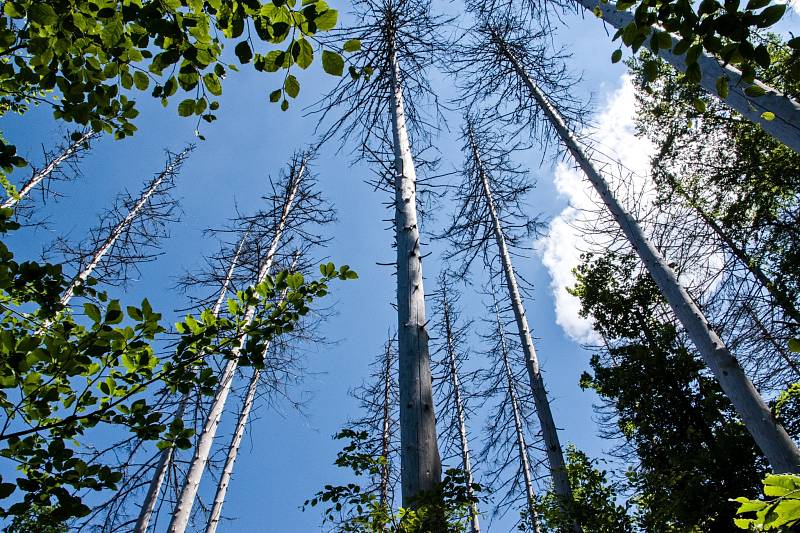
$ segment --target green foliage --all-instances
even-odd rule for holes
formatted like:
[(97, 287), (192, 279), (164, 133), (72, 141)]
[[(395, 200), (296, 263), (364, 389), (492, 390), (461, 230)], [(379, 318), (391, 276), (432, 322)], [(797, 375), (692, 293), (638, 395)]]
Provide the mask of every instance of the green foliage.
[[(764, 478), (763, 483), (764, 495), (773, 498), (768, 500), (756, 500), (740, 497), (734, 500), (741, 504), (735, 514), (749, 516), (734, 519), (734, 523), (738, 528), (753, 531), (767, 531), (771, 530), (786, 531), (792, 531), (794, 527), (800, 526), (800, 476), (785, 474), (787, 475), (769, 475)], [(748, 518), (754, 514), (755, 518)]]
[[(355, 278), (350, 268), (327, 265), (322, 279), (308, 282), (301, 274), (282, 272), (244, 290), (229, 301), (230, 316), (217, 318), (207, 309), (198, 316), (189, 315), (175, 327), (180, 336), (172, 352), (163, 357), (156, 353), (152, 344), (164, 330), (160, 316), (145, 299), (138, 307), (125, 306), (91, 287), (91, 281), (81, 291), (103, 306), (90, 302), (84, 304), (85, 319), (78, 323), (68, 310), (60, 309), (59, 298), (68, 284), (57, 265), (15, 262), (7, 247), (0, 242), (0, 407), (7, 421), (0, 431), (0, 456), (14, 464), (20, 476), (12, 480), (0, 479), (0, 517), (26, 517), (46, 511), (48, 519), (55, 523), (88, 514), (90, 510), (77, 494), (88, 490), (114, 490), (123, 473), (81, 455), (79, 442), (96, 426), (109, 426), (143, 440), (157, 441), (160, 448), (174, 444), (180, 448), (188, 447), (191, 434), (179, 421), (168, 423), (169, 415), (154, 407), (156, 389), (185, 393), (194, 389), (211, 396), (218, 382), (208, 358), (237, 358), (240, 364), (261, 367), (268, 340), (292, 330), (296, 322), (309, 312), (311, 301), (327, 294), (329, 280)], [(11, 210), (0, 210), (0, 233), (16, 229), (17, 224), (9, 220)], [(251, 322), (246, 317), (248, 307), (256, 311)]]
[[(318, 33), (332, 30), (339, 14), (323, 0), (304, 1), (299, 6), (297, 0), (250, 1), (226, 0), (14, 0), (4, 2), (0, 24), (0, 114), (10, 111), (24, 113), (30, 103), (52, 105), (57, 119), (91, 126), (96, 131), (113, 132), (118, 139), (133, 134), (136, 129), (132, 121), (139, 114), (130, 93), (148, 90), (166, 106), (169, 99), (180, 91), (186, 95), (178, 109), (180, 116), (195, 116), (209, 122), (216, 118), (213, 112), (220, 106), (215, 98), (222, 93), (222, 81), (230, 70), (239, 70), (223, 61), (222, 52), (226, 44), (235, 42), (234, 51), (241, 65), (252, 62), (256, 71), (273, 72), (279, 69), (306, 68), (313, 62), (314, 51), (308, 40)], [(12, 146), (2, 143), (0, 147), (0, 167), (10, 172), (12, 166), (25, 164)], [(260, 44), (279, 49), (264, 53), (259, 51)], [(336, 52), (325, 50), (326, 56), (341, 59)]]
[(664, 320), (664, 300), (649, 275), (641, 270), (634, 255), (619, 256), (609, 253), (600, 257), (586, 255), (577, 270), (578, 285), (571, 291), (581, 300), (582, 315), (592, 317), (596, 330), (607, 340), (607, 354), (593, 356), (591, 362), (593, 374), (585, 373), (581, 379), (581, 387), (594, 389), (605, 401), (613, 417), (607, 421), (638, 459), (638, 467), (628, 474), (628, 482), (638, 509), (637, 524), (646, 531), (686, 531), (723, 532), (729, 530), (730, 498), (743, 494), (754, 495), (765, 472), (765, 462), (716, 381), (704, 372), (702, 362), (685, 344), (672, 323)]
[[(617, 0), (616, 10), (627, 10), (634, 7), (634, 20), (614, 34), (614, 40), (619, 39), (635, 53), (645, 45), (654, 52), (664, 49), (684, 58), (687, 69), (687, 77), (694, 83), (698, 83), (702, 74), (698, 59), (703, 51), (720, 59), (725, 63), (734, 65), (741, 70), (743, 80), (752, 84), (759, 68), (765, 69), (771, 66), (772, 58), (767, 45), (759, 37), (758, 32), (774, 25), (783, 17), (787, 8), (786, 3), (773, 3), (769, 0), (750, 0), (741, 10), (739, 1), (704, 0), (698, 3), (674, 0)], [(789, 67), (784, 74), (789, 80), (800, 81), (800, 39), (795, 38), (784, 44), (791, 54)], [(649, 81), (653, 81), (657, 73), (653, 61), (648, 66)], [(670, 34), (678, 36), (674, 46)], [(724, 91), (718, 86), (718, 93), (722, 96)], [(619, 58), (616, 51), (611, 61)]]
[[(451, 469), (445, 472), (444, 479), (434, 490), (420, 494), (408, 508), (392, 509), (390, 501), (382, 501), (380, 494), (365, 490), (357, 483), (336, 486), (328, 484), (312, 498), (304, 502), (303, 510), (319, 505), (323, 505), (323, 524), (336, 525), (336, 531), (371, 533), (428, 533), (432, 531), (439, 533), (458, 533), (468, 531), (470, 519), (470, 509), (478, 499), (468, 491), (466, 476), (461, 470)], [(388, 458), (369, 454), (367, 443), (368, 433), (345, 428), (335, 435), (334, 439), (348, 439), (349, 443), (338, 453), (335, 465), (351, 470), (356, 477), (380, 475)], [(474, 495), (482, 490), (481, 485), (473, 483), (471, 488)]]
[[(573, 493), (573, 501), (563, 503), (557, 495), (550, 491), (541, 496), (536, 503), (535, 508), (539, 517), (542, 532), (552, 532), (569, 531), (573, 523), (578, 523), (583, 531), (597, 533), (628, 533), (635, 531), (632, 517), (628, 513), (628, 507), (616, 503), (620, 496), (616, 486), (608, 481), (606, 471), (596, 468), (597, 461), (590, 460), (587, 455), (570, 444), (566, 451), (567, 473)], [(527, 519), (522, 523), (528, 523)]]

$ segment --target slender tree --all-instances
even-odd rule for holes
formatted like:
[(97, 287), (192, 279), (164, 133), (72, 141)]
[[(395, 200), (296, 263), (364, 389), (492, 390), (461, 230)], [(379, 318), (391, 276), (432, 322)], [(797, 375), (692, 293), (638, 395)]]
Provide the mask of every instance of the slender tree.
[(64, 241), (60, 242), (68, 259), (79, 263), (78, 271), (63, 294), (60, 301), (63, 306), (68, 305), (78, 287), (84, 283), (99, 270), (100, 279), (108, 283), (127, 280), (128, 269), (143, 261), (151, 260), (155, 257), (149, 251), (165, 233), (163, 229), (165, 222), (173, 220), (176, 203), (169, 194), (182, 165), (194, 148), (190, 145), (178, 154), (169, 153), (166, 167), (150, 180), (137, 198), (126, 194), (120, 197), (112, 208), (103, 215), (100, 226), (94, 229), (87, 243), (82, 243), (75, 250)]
[[(259, 368), (253, 368), (236, 425), (229, 444), (223, 469), (218, 481), (216, 490), (205, 533), (215, 533), (222, 516), (222, 509), (233, 472), (234, 465), (241, 445), (258, 390), (262, 373)], [(265, 361), (270, 358), (270, 344), (266, 344), (264, 356)], [(297, 265), (297, 255), (287, 271), (292, 272)], [(286, 292), (284, 291), (278, 300), (284, 300)]]
[[(175, 452), (174, 443), (161, 451), (158, 462), (152, 477), (138, 516), (134, 531), (138, 533), (147, 533), (152, 516), (155, 510), (159, 495)], [(212, 310), (214, 317), (219, 316), (224, 301), (241, 253), (249, 233), (245, 232), (238, 244), (225, 275), (222, 287)], [(190, 398), (189, 394), (183, 394), (174, 417), (177, 420), (182, 420)]]
[(421, 143), (430, 138), (432, 126), (417, 107), (425, 100), (435, 100), (426, 78), (426, 70), (436, 59), (444, 46), (437, 34), (444, 21), (433, 15), (428, 0), (360, 0), (354, 4), (356, 26), (342, 30), (344, 35), (359, 38), (360, 50), (352, 55), (351, 80), (344, 80), (316, 108), (324, 117), (342, 104), (348, 107), (325, 132), (325, 140), (338, 132), (346, 139), (357, 129), (362, 136), (360, 154), (373, 160), (381, 175), (379, 185), (393, 192), (395, 242), (396, 250), (402, 489), (404, 506), (412, 505), (418, 493), (433, 489), (441, 478), (441, 465), (437, 443), (432, 392), (420, 236), (420, 221), (417, 208), (418, 188), (417, 170)]
[(85, 152), (89, 149), (89, 141), (100, 135), (89, 129), (82, 132), (76, 132), (71, 136), (69, 144), (60, 146), (55, 152), (45, 151), (46, 164), (40, 169), (34, 169), (29, 179), (24, 182), (21, 186), (0, 205), (3, 208), (15, 207), (35, 189), (44, 182), (60, 172), (64, 166), (75, 162)]
[[(467, 424), (470, 413), (468, 402), (473, 395), (464, 382), (470, 381), (471, 375), (465, 375), (463, 365), (467, 358), (466, 348), (467, 336), (471, 326), (471, 321), (459, 325), (460, 312), (458, 308), (459, 295), (457, 290), (452, 286), (447, 272), (442, 272), (438, 278), (438, 287), (435, 298), (435, 313), (438, 317), (436, 330), (439, 337), (438, 348), (433, 355), (434, 389), (439, 397), (437, 408), (440, 417), (450, 418), (450, 423), (445, 423), (439, 437), (445, 442), (444, 448), (446, 456), (448, 450), (454, 449), (464, 474), (467, 495), (471, 499), (476, 497), (473, 487), (475, 480), (469, 442), (469, 435)], [(470, 532), (480, 533), (480, 517), (477, 503), (473, 503), (470, 508)]]
[[(523, 384), (523, 379), (515, 354), (522, 354), (519, 344), (507, 332), (507, 320), (497, 298), (498, 291), (492, 281), (488, 294), (492, 302), (487, 308), (489, 316), (483, 319), (489, 328), (488, 334), (481, 335), (488, 345), (486, 353), (492, 363), (481, 375), (485, 402), (497, 397), (494, 409), (488, 418), (486, 429), (485, 444), (479, 456), (493, 467), (487, 472), (495, 491), (508, 487), (497, 506), (502, 509), (507, 503), (518, 501), (519, 495), (523, 495), (522, 526), (529, 531), (539, 533), (540, 529), (536, 508), (536, 492), (534, 486), (534, 473), (530, 458), (531, 444), (526, 435), (533, 423), (531, 410), (526, 408), (522, 399), (529, 397), (529, 387)], [(510, 479), (503, 479), (507, 470), (514, 472)], [(519, 481), (521, 477), (521, 491)]]
[[(464, 182), (457, 190), (458, 210), (444, 236), (451, 240), (454, 251), (450, 255), (465, 257), (466, 267), (479, 252), (483, 254), (488, 265), (492, 262), (490, 253), (496, 253), (502, 266), (502, 273), (517, 325), (517, 331), (525, 358), (534, 403), (541, 427), (551, 475), (556, 493), (568, 502), (572, 499), (561, 446), (540, 369), (517, 277), (514, 270), (508, 240), (515, 244), (535, 231), (537, 222), (522, 214), (520, 201), (532, 187), (518, 167), (514, 166), (501, 138), (486, 132), (479, 132), (473, 119), (468, 119), (465, 130), (467, 158), (464, 173)], [(510, 235), (505, 224), (519, 230)], [(492, 252), (488, 252), (490, 243), (493, 245)]]
[[(222, 417), (226, 401), (232, 387), (233, 381), (238, 365), (238, 350), (235, 350), (232, 358), (227, 362), (220, 378), (219, 386), (214, 396), (204, 427), (198, 438), (188, 472), (175, 507), (169, 529), (169, 533), (183, 533), (187, 528), (203, 472), (208, 462), (214, 438)], [(304, 183), (306, 170), (311, 154), (304, 153), (294, 157), (287, 173), (281, 181), (280, 193), (271, 199), (278, 208), (273, 222), (270, 242), (265, 254), (260, 258), (256, 280), (260, 283), (270, 274), (276, 254), (290, 225), (297, 221), (296, 212), (300, 201), (306, 193), (298, 194), (301, 190), (305, 191)], [(251, 321), (254, 315), (255, 309), (250, 307), (245, 314), (245, 323)], [(239, 342), (243, 344), (246, 339), (242, 338)]]
[(639, 256), (685, 329), (739, 414), (751, 434), (776, 472), (796, 472), (800, 470), (800, 450), (776, 421), (765, 403), (734, 357), (710, 325), (708, 320), (682, 285), (660, 251), (648, 240), (639, 224), (621, 205), (612, 193), (606, 180), (552, 99), (548, 97), (535, 80), (536, 71), (528, 70), (528, 39), (518, 21), (508, 18), (499, 24), (492, 20), (479, 27), (475, 34), (476, 40), (470, 48), (472, 60), (481, 65), (480, 77), (489, 77), (499, 72), (506, 80), (493, 83), (505, 83), (513, 87), (517, 95), (522, 96), (521, 87), (527, 91), (524, 97), (534, 102), (545, 119), (548, 131), (553, 132), (579, 166), (619, 225), (626, 238)]

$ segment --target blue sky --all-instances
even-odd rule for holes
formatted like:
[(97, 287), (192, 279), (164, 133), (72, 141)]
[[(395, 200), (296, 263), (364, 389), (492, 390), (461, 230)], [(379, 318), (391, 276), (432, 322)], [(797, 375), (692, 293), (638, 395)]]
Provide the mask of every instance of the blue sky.
[[(36, 207), (49, 221), (49, 227), (18, 232), (11, 245), (20, 257), (35, 257), (59, 235), (80, 239), (103, 208), (124, 188), (134, 192), (163, 165), (163, 148), (178, 151), (189, 141), (198, 145), (178, 179), (177, 192), (184, 214), (180, 223), (173, 225), (159, 261), (141, 266), (141, 278), (131, 283), (120, 297), (132, 304), (145, 297), (172, 322), (185, 302), (172, 286), (183, 270), (200, 266), (204, 255), (216, 250), (216, 242), (201, 235), (204, 228), (221, 226), (237, 206), (246, 213), (258, 207), (258, 196), (266, 191), (267, 175), (277, 173), (293, 152), (313, 138), (314, 118), (303, 116), (302, 107), (311, 103), (332, 81), (316, 62), (301, 78), (301, 95), (287, 113), (268, 101), (268, 94), (280, 81), (247, 68), (226, 78), (218, 122), (203, 125), (204, 142), (194, 137), (195, 121), (179, 118), (172, 104), (166, 112), (156, 100), (140, 94), (136, 136), (123, 141), (99, 140), (81, 166), (84, 176), (74, 182), (54, 184), (63, 199)], [(352, 164), (348, 146), (338, 152), (336, 140), (323, 148), (316, 163), (321, 191), (337, 208), (338, 221), (330, 230), (331, 241), (325, 253), (337, 264), (348, 263), (360, 276), (357, 281), (336, 283), (325, 305), (334, 304), (337, 313), (322, 326), (323, 333), (336, 344), (304, 347), (307, 367), (313, 372), (299, 391), (311, 394), (304, 418), (289, 409), (259, 409), (241, 451), (223, 514), (237, 520), (222, 523), (219, 532), (305, 532), (319, 530), (320, 516), (316, 511), (300, 512), (299, 505), (325, 484), (347, 479), (332, 464), (339, 446), (330, 438), (355, 411), (347, 390), (359, 384), (397, 318), (391, 305), (396, 284), (390, 268), (375, 264), (393, 261), (392, 234), (385, 229), (387, 195), (365, 183), (371, 172), (363, 163)], [(612, 446), (598, 438), (592, 410), (593, 395), (578, 388), (578, 377), (588, 366), (589, 355), (557, 322), (552, 276), (536, 253), (515, 263), (515, 268), (534, 285), (534, 297), (527, 300), (527, 308), (563, 442), (570, 442), (597, 458)], [(600, 110), (620, 86), (625, 67), (611, 64), (610, 55), (615, 48), (599, 20), (570, 14), (555, 40), (573, 53), (572, 70), (583, 73), (583, 79), (573, 90), (580, 99), (592, 98)], [(24, 118), (4, 117), (1, 128), (31, 161), (40, 161), (41, 145), (50, 146), (58, 137), (60, 127), (45, 109), (30, 111)], [(530, 199), (530, 211), (556, 218), (567, 205), (569, 191), (555, 185), (553, 161), (532, 150), (523, 159), (539, 182)], [(456, 136), (459, 129), (458, 115), (451, 115), (449, 125), (434, 141), (441, 153), (444, 171), (463, 162)], [(433, 243), (422, 252), (434, 252), (424, 263), (428, 293), (432, 292), (440, 266), (441, 245)], [(464, 290), (465, 317), (479, 318), (484, 311), (479, 298)], [(227, 443), (230, 426), (238, 411), (238, 402), (233, 401), (218, 440), (219, 449)], [(442, 97), (452, 96), (452, 81), (437, 75), (435, 88)], [(448, 219), (443, 214), (424, 228), (424, 241)], [(510, 531), (514, 517), (494, 523), (492, 531)], [(204, 483), (201, 493), (208, 502), (214, 493), (210, 483)], [(562, 261), (550, 268), (569, 269)], [(551, 245), (569, 247), (571, 242), (555, 242)], [(344, 11), (342, 3), (330, 2)]]

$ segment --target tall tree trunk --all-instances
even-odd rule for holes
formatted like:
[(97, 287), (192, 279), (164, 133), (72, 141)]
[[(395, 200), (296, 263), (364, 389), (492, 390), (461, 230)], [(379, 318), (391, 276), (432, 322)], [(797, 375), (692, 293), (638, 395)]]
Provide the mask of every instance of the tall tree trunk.
[[(203, 429), (196, 444), (195, 452), (169, 527), (169, 533), (185, 533), (203, 473), (207, 464), (214, 438), (222, 417), (226, 401), (231, 389), (238, 363), (237, 359), (240, 348), (233, 350), (232, 358), (228, 361), (222, 374)], [(290, 213), (305, 169), (306, 161), (302, 159), (299, 169), (292, 167), (289, 187), (284, 202), (281, 215), (273, 238), (257, 277), (257, 283), (262, 282), (269, 273)], [(249, 306), (244, 317), (244, 324), (249, 324), (255, 316), (255, 306)], [(246, 333), (243, 333), (239, 340), (239, 347), (244, 344)]]
[(687, 332), (709, 368), (718, 380), (722, 388), (775, 472), (782, 473), (800, 472), (800, 451), (781, 425), (773, 418), (769, 409), (736, 360), (719, 337), (712, 329), (707, 319), (678, 280), (676, 275), (663, 256), (647, 238), (636, 220), (624, 210), (611, 192), (605, 180), (569, 130), (562, 115), (542, 92), (499, 36), (495, 35), (495, 40), (554, 128), (558, 135), (595, 189), (611, 213)]
[(395, 177), (395, 222), (397, 261), (397, 287), (401, 460), (402, 497), (404, 506), (413, 505), (413, 499), (421, 492), (431, 490), (441, 480), (441, 465), (437, 442), (429, 352), (429, 338), (426, 328), (425, 305), (419, 231), (416, 208), (416, 174), (407, 129), (399, 67), (395, 51), (391, 49), (389, 58), (392, 91), (391, 104)]
[(509, 361), (504, 329), (500, 316), (496, 299), (493, 292), (493, 304), (499, 338), (504, 370), (506, 378), (508, 396), (513, 415), (518, 452), (525, 488), (527, 509), (529, 514), (530, 526), (535, 533), (542, 533), (535, 507), (535, 496), (529, 462), (523, 424), (521, 418), (518, 401), (514, 384), (513, 372)]
[[(710, 94), (719, 97), (716, 88), (716, 81), (721, 77), (727, 77), (729, 81), (729, 95), (721, 100), (747, 119), (758, 124), (770, 135), (800, 154), (800, 103), (758, 80), (751, 83), (744, 82), (741, 78), (741, 71), (730, 65), (723, 65), (714, 57), (703, 51), (697, 60), (702, 72), (700, 86)], [(576, 0), (594, 16), (594, 9), (599, 8), (602, 13), (602, 19), (618, 29), (625, 28), (634, 18), (630, 12), (617, 10), (615, 3), (595, 0)], [(671, 36), (671, 45), (669, 49), (659, 48), (657, 55), (682, 72), (686, 72), (685, 56), (674, 55), (671, 51), (679, 40)], [(760, 87), (767, 94), (757, 97), (748, 97), (744, 90), (753, 85)], [(774, 120), (767, 120), (761, 117), (763, 112), (770, 112), (774, 114)]]
[[(150, 521), (154, 512), (163, 483), (166, 478), (168, 468), (172, 461), (174, 454), (174, 445), (162, 450), (156, 470), (151, 480), (134, 529), (135, 533), (147, 533)], [(213, 310), (214, 317), (218, 317), (225, 298), (242, 250), (249, 233), (247, 231), (241, 239), (232, 258)], [(189, 399), (189, 394), (183, 394), (180, 400), (179, 406), (174, 418), (177, 420), (182, 418)]]
[[(474, 498), (472, 465), (471, 463), (464, 408), (458, 371), (450, 312), (450, 306), (444, 286), (442, 292), (443, 316), (446, 334), (446, 346), (451, 384), (454, 396), (460, 443), (462, 464), (465, 474), (467, 486), (467, 493), (470, 498)], [(479, 513), (477, 504), (473, 503), (470, 508), (471, 528), (471, 533), (480, 533)]]
[[(503, 229), (496, 210), (488, 178), (483, 170), (481, 159), (471, 129), (469, 133), (471, 148), (481, 182), (489, 213), (492, 219), (493, 229), (513, 310), (524, 355), (533, 398), (545, 445), (554, 492), (563, 503), (574, 501), (568, 478), (562, 449), (541, 373), (535, 348), (533, 344), (529, 326)], [(579, 531), (577, 524), (573, 530)]]
[(89, 262), (73, 279), (61, 298), (60, 303), (66, 307), (69, 303), (77, 287), (86, 281), (100, 263), (102, 259), (128, 227), (136, 218), (141, 210), (158, 190), (166, 178), (173, 174), (186, 158), (191, 148), (186, 148), (172, 159), (167, 166), (147, 187), (125, 217), (117, 223), (103, 242), (94, 252)]
[(38, 185), (63, 163), (78, 152), (81, 146), (92, 138), (98, 135), (96, 131), (90, 130), (81, 135), (79, 139), (73, 142), (65, 149), (48, 163), (45, 167), (38, 171), (34, 172), (25, 184), (17, 191), (17, 195), (7, 198), (0, 206), (3, 208), (9, 208), (14, 206), (25, 197)]

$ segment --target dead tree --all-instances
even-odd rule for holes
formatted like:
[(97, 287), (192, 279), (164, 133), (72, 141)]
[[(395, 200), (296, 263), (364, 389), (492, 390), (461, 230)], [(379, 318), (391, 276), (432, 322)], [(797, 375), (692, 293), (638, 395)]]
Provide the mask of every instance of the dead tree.
[(31, 175), (16, 192), (0, 204), (1, 208), (8, 208), (17, 207), (20, 202), (28, 197), (30, 193), (40, 185), (46, 187), (47, 181), (56, 178), (62, 178), (67, 177), (63, 170), (65, 166), (72, 166), (75, 170), (75, 165), (89, 148), (89, 142), (100, 134), (90, 129), (71, 134), (68, 144), (59, 146), (55, 151), (44, 150), (45, 164), (41, 169), (34, 169)]
[[(607, 180), (594, 163), (589, 151), (574, 132), (575, 127), (561, 111), (557, 102), (537, 83), (541, 72), (532, 66), (535, 56), (528, 47), (530, 37), (523, 25), (510, 16), (501, 21), (490, 20), (476, 27), (472, 41), (464, 51), (475, 65), (472, 69), (472, 75), (484, 79), (499, 76), (493, 83), (523, 99), (511, 105), (534, 105), (538, 111), (538, 117), (543, 119), (540, 131), (553, 134), (575, 161), (594, 188), (645, 266), (710, 369), (758, 445), (776, 472), (800, 472), (800, 450), (774, 418), (766, 404), (729, 350), (710, 325), (709, 321), (683, 286), (662, 254), (645, 235), (640, 225), (621, 205), (610, 189)], [(474, 70), (480, 64), (480, 73)]]
[(420, 105), (436, 100), (426, 78), (426, 72), (444, 48), (437, 33), (444, 21), (433, 15), (428, 0), (360, 0), (354, 3), (354, 18), (360, 22), (333, 37), (359, 38), (361, 50), (351, 55), (351, 80), (344, 80), (314, 107), (324, 121), (337, 108), (344, 106), (343, 112), (328, 128), (323, 136), (326, 140), (338, 133), (345, 140), (357, 131), (362, 140), (360, 154), (374, 162), (381, 177), (377, 185), (393, 192), (397, 285), (402, 489), (404, 505), (412, 505), (417, 494), (434, 488), (441, 477), (441, 465), (437, 443), (432, 393), (420, 239), (420, 221), (417, 210), (420, 145), (428, 140), (435, 125), (420, 112)]
[[(438, 397), (437, 410), (441, 419), (445, 420), (440, 435), (446, 460), (449, 456), (457, 457), (465, 476), (467, 496), (475, 498), (473, 487), (474, 482), (473, 462), (470, 450), (467, 423), (472, 413), (468, 402), (474, 394), (469, 386), (464, 384), (474, 380), (474, 372), (466, 374), (462, 365), (468, 358), (467, 337), (472, 325), (471, 320), (460, 324), (459, 293), (452, 285), (446, 272), (442, 272), (438, 279), (439, 286), (435, 295), (434, 313), (437, 317), (436, 331), (438, 336), (434, 343), (438, 345), (433, 354), (434, 390)], [(470, 510), (470, 533), (480, 533), (480, 521), (477, 503), (472, 503)]]
[(400, 453), (399, 432), (399, 396), (397, 374), (397, 335), (389, 334), (386, 343), (370, 366), (371, 370), (369, 377), (363, 381), (361, 385), (350, 391), (350, 395), (358, 401), (360, 416), (349, 420), (346, 428), (365, 433), (367, 438), (363, 440), (364, 449), (370, 456), (381, 458), (381, 467), (378, 476), (372, 480), (372, 484), (362, 489), (378, 495), (378, 503), (382, 509), (389, 510), (394, 506), (395, 488), (399, 481), (397, 462)]
[(487, 308), (487, 315), (484, 319), (488, 332), (481, 335), (486, 348), (484, 352), (491, 364), (481, 372), (478, 381), (483, 384), (482, 391), (485, 405), (491, 401), (490, 412), (485, 430), (484, 446), (479, 455), (487, 470), (486, 477), (494, 493), (501, 493), (496, 512), (501, 515), (522, 499), (522, 527), (529, 531), (540, 533), (540, 527), (535, 506), (536, 498), (534, 471), (530, 453), (537, 451), (533, 443), (531, 428), (535, 427), (534, 414), (529, 406), (530, 389), (524, 382), (526, 374), (521, 356), (523, 352), (519, 343), (506, 328), (515, 321), (506, 317), (510, 309), (507, 298), (501, 299), (506, 303), (502, 307), (497, 297), (499, 291), (491, 280), (487, 296), (491, 303)]
[[(174, 443), (161, 451), (160, 456), (138, 516), (134, 532), (139, 533), (147, 533), (151, 518), (155, 510), (159, 495), (169, 467), (172, 461), (175, 450)], [(247, 238), (247, 232), (245, 232), (238, 245), (225, 275), (222, 287), (212, 310), (214, 317), (218, 317), (224, 302), (242, 250)], [(183, 394), (177, 411), (173, 419), (182, 420), (189, 400), (189, 394)]]
[[(254, 260), (242, 261), (242, 268), (250, 269), (255, 283), (260, 283), (269, 275), (281, 251), (299, 236), (307, 235), (308, 228), (303, 227), (311, 221), (318, 221), (322, 218), (329, 219), (331, 215), (329, 211), (319, 212), (320, 198), (314, 190), (314, 181), (307, 169), (313, 154), (306, 152), (294, 156), (287, 172), (275, 186), (275, 194), (268, 199), (272, 205), (270, 210), (245, 218), (245, 224), (253, 238), (247, 251)], [(170, 533), (184, 532), (187, 527), (202, 475), (209, 458), (211, 449), (238, 366), (238, 350), (234, 350), (233, 357), (227, 361), (220, 380), (220, 384), (213, 398), (205, 424), (198, 439), (188, 473), (175, 509), (169, 529)], [(254, 318), (255, 308), (247, 308), (243, 322), (248, 323)], [(247, 338), (239, 338), (239, 346), (244, 344)]]
[(127, 192), (119, 196), (112, 207), (103, 214), (99, 226), (93, 229), (87, 240), (74, 247), (62, 239), (59, 244), (67, 263), (78, 264), (77, 272), (62, 295), (61, 304), (66, 307), (75, 293), (76, 289), (92, 277), (106, 284), (123, 284), (129, 279), (130, 269), (136, 269), (138, 264), (153, 260), (159, 255), (153, 251), (160, 240), (168, 235), (167, 224), (176, 221), (177, 203), (170, 193), (182, 165), (194, 148), (190, 145), (178, 154), (167, 152), (167, 165), (149, 182), (138, 196), (134, 197)]
[(526, 216), (520, 203), (532, 187), (524, 172), (511, 162), (511, 154), (500, 136), (478, 130), (474, 119), (468, 119), (465, 131), (467, 158), (463, 174), (465, 180), (456, 190), (457, 210), (452, 222), (443, 236), (451, 241), (452, 248), (451, 257), (464, 259), (463, 273), (479, 253), (483, 255), (486, 265), (491, 265), (495, 256), (499, 258), (503, 276), (517, 324), (518, 334), (525, 357), (532, 394), (541, 428), (555, 493), (564, 502), (572, 502), (572, 493), (567, 475), (563, 453), (544, 384), (516, 274), (514, 270), (509, 246), (529, 238), (536, 229), (537, 221)]

